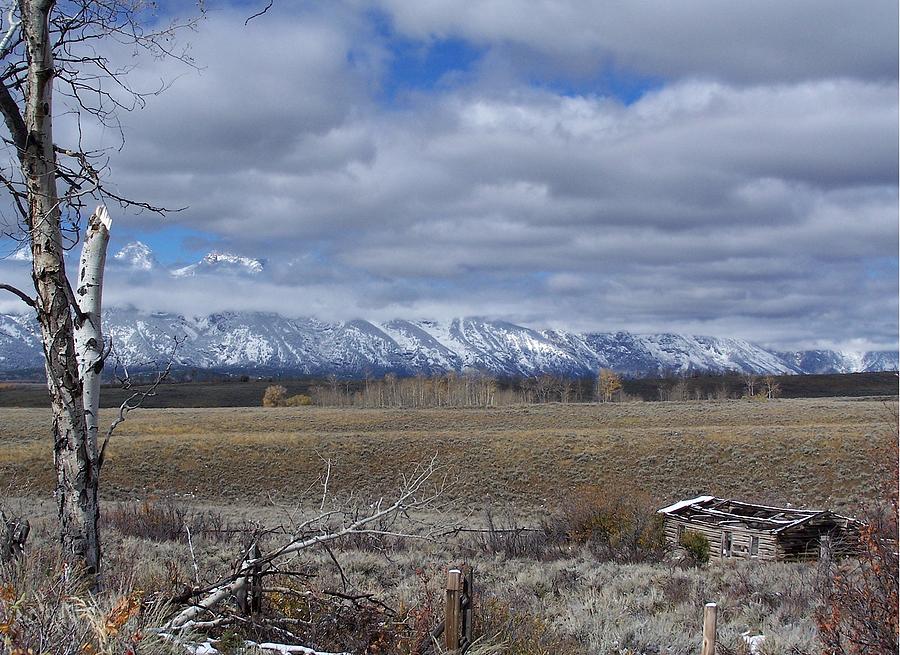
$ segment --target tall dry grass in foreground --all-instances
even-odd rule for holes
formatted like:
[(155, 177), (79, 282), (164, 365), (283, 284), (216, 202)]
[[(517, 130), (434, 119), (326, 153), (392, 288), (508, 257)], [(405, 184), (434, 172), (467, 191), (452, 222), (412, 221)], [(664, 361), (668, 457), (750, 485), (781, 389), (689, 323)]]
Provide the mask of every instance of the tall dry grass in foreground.
[[(263, 612), (252, 620), (239, 618), (206, 631), (221, 652), (243, 653), (245, 640), (297, 643), (328, 652), (412, 654), (426, 652), (429, 632), (442, 616), (441, 594), (446, 565), (465, 561), (476, 567), (476, 620), (481, 652), (523, 655), (608, 655), (693, 654), (698, 650), (703, 603), (713, 600), (719, 603), (721, 654), (744, 653), (743, 632), (767, 635), (763, 653), (800, 655), (824, 652), (815, 617), (823, 604), (821, 569), (815, 565), (732, 561), (699, 568), (682, 565), (661, 549), (637, 508), (620, 501), (602, 506), (588, 495), (571, 507), (561, 507), (546, 516), (539, 531), (514, 531), (503, 526), (517, 523), (500, 510), (485, 518), (486, 532), (448, 535), (437, 543), (373, 537), (351, 539), (299, 558), (280, 574), (267, 578)], [(237, 564), (246, 545), (247, 525), (230, 521), (224, 514), (161, 502), (109, 506), (105, 525), (107, 538), (103, 593), (93, 598), (62, 565), (47, 522), (38, 522), (26, 559), (0, 570), (0, 642), (9, 653), (157, 653), (185, 651), (154, 633), (189, 589), (215, 581)]]

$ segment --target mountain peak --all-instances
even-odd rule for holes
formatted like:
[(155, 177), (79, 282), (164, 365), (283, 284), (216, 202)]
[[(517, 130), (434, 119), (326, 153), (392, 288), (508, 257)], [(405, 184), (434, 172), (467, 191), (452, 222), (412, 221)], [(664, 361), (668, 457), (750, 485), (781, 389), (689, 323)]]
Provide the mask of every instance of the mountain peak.
[(172, 270), (172, 275), (179, 277), (192, 276), (203, 273), (222, 272), (255, 275), (259, 274), (266, 268), (263, 260), (238, 255), (231, 253), (213, 250), (206, 255), (198, 262), (181, 268)]
[(114, 255), (114, 259), (128, 266), (133, 269), (146, 271), (153, 270), (158, 264), (154, 256), (151, 248), (147, 245), (140, 241), (134, 241), (127, 244)]
[(32, 254), (30, 248), (26, 245), (25, 245), (14, 252), (9, 258), (13, 261), (23, 261), (32, 262)]
[(239, 267), (245, 269), (249, 272), (256, 273), (262, 272), (265, 266), (262, 260), (253, 258), (245, 257), (226, 252), (212, 251), (205, 256), (201, 263), (211, 266), (216, 265), (223, 265)]

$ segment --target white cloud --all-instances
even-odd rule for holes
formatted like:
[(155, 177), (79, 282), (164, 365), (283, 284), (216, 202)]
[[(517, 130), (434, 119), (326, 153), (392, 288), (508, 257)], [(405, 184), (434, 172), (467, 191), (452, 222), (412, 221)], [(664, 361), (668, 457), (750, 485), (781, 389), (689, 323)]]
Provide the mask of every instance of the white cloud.
[[(605, 96), (556, 93), (513, 77), (491, 77), (490, 64), (464, 82), (412, 96), (402, 108), (380, 105), (376, 98), (387, 45), (348, 6), (332, 15), (275, 13), (243, 27), (243, 13), (214, 13), (192, 40), (201, 72), (187, 72), (166, 61), (143, 62), (139, 81), (180, 78), (146, 110), (126, 116), (127, 146), (111, 160), (120, 192), (170, 207), (190, 207), (168, 221), (214, 235), (217, 247), (268, 261), (266, 274), (257, 280), (202, 276), (174, 283), (168, 276), (109, 273), (109, 302), (185, 312), (249, 309), (334, 318), (435, 317), (472, 314), (582, 330), (681, 331), (743, 337), (783, 347), (864, 340), (881, 348), (896, 344), (897, 161), (898, 113), (896, 78), (881, 72), (882, 29), (877, 25), (863, 48), (861, 32), (877, 15), (855, 5), (817, 3), (819, 21), (799, 22), (813, 4), (770, 3), (724, 15), (721, 3), (690, 2), (674, 17), (667, 5), (638, 20), (624, 4), (599, 13), (590, 5), (539, 4), (530, 15), (513, 2), (495, 1), (471, 13), (442, 2), (385, 4), (402, 32), (412, 36), (458, 35), (491, 45), (491, 53), (525, 48), (545, 66), (564, 73), (568, 56), (585, 61), (606, 50), (646, 72), (677, 78), (628, 106)], [(158, 225), (156, 218), (128, 216), (116, 224), (132, 230)], [(830, 49), (811, 54), (834, 36)]]
[(842, 0), (757, 0), (753, 2), (721, 2), (717, 0), (651, 0), (640, 2), (598, 2), (590, 0), (557, 0), (553, 2), (535, 2), (528, 0), (380, 0), (399, 32), (419, 38), (461, 37), (491, 48), (507, 67), (543, 69), (551, 74), (590, 74), (610, 64), (669, 79), (701, 75), (739, 82), (793, 81), (829, 77), (857, 77), (873, 79), (896, 79), (898, 4), (874, 0), (849, 3)]

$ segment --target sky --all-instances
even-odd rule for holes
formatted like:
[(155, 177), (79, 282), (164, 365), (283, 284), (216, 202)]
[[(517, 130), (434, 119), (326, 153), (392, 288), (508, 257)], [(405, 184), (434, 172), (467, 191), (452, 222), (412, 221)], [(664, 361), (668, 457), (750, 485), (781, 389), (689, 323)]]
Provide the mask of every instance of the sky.
[[(164, 218), (115, 208), (105, 303), (197, 315), (226, 310), (268, 311), (333, 320), (483, 316), (535, 327), (590, 331), (674, 332), (744, 338), (775, 348), (896, 349), (898, 334), (898, 5), (891, 0), (764, 0), (736, 3), (713, 0), (462, 0), (282, 2), (245, 24), (265, 2), (210, 2), (196, 31), (184, 36), (197, 68), (173, 60), (136, 57), (107, 43), (111, 59), (128, 61), (134, 88), (168, 87), (141, 110), (120, 115), (126, 139), (96, 125), (84, 124), (85, 141), (111, 148), (109, 182), (123, 195), (182, 210)], [(198, 261), (212, 250), (264, 261), (263, 273), (212, 270), (175, 278), (168, 271)], [(133, 269), (112, 255), (135, 239), (150, 246), (159, 265), (151, 271)], [(0, 275), (27, 283), (28, 262), (0, 260)], [(63, 108), (59, 108), (57, 139), (72, 138)], [(21, 311), (14, 298), (2, 297), (0, 311)]]

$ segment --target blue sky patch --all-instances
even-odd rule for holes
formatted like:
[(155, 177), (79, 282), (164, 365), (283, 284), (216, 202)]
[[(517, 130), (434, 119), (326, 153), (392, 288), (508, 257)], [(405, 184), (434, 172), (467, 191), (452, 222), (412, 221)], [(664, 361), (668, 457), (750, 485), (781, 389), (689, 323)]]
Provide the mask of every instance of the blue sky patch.
[(588, 95), (610, 97), (614, 98), (626, 106), (632, 105), (648, 93), (661, 89), (665, 83), (664, 78), (638, 75), (624, 71), (612, 65), (607, 65), (599, 74), (586, 78), (562, 77), (546, 77), (536, 76), (529, 78), (528, 83), (532, 86), (545, 89), (560, 95), (571, 97)]
[(142, 242), (150, 247), (158, 261), (165, 266), (200, 259), (212, 249), (219, 238), (210, 233), (179, 225), (171, 225), (155, 230), (139, 230), (124, 228), (119, 231), (114, 229), (114, 236), (116, 242), (111, 254), (129, 242), (137, 240)]

